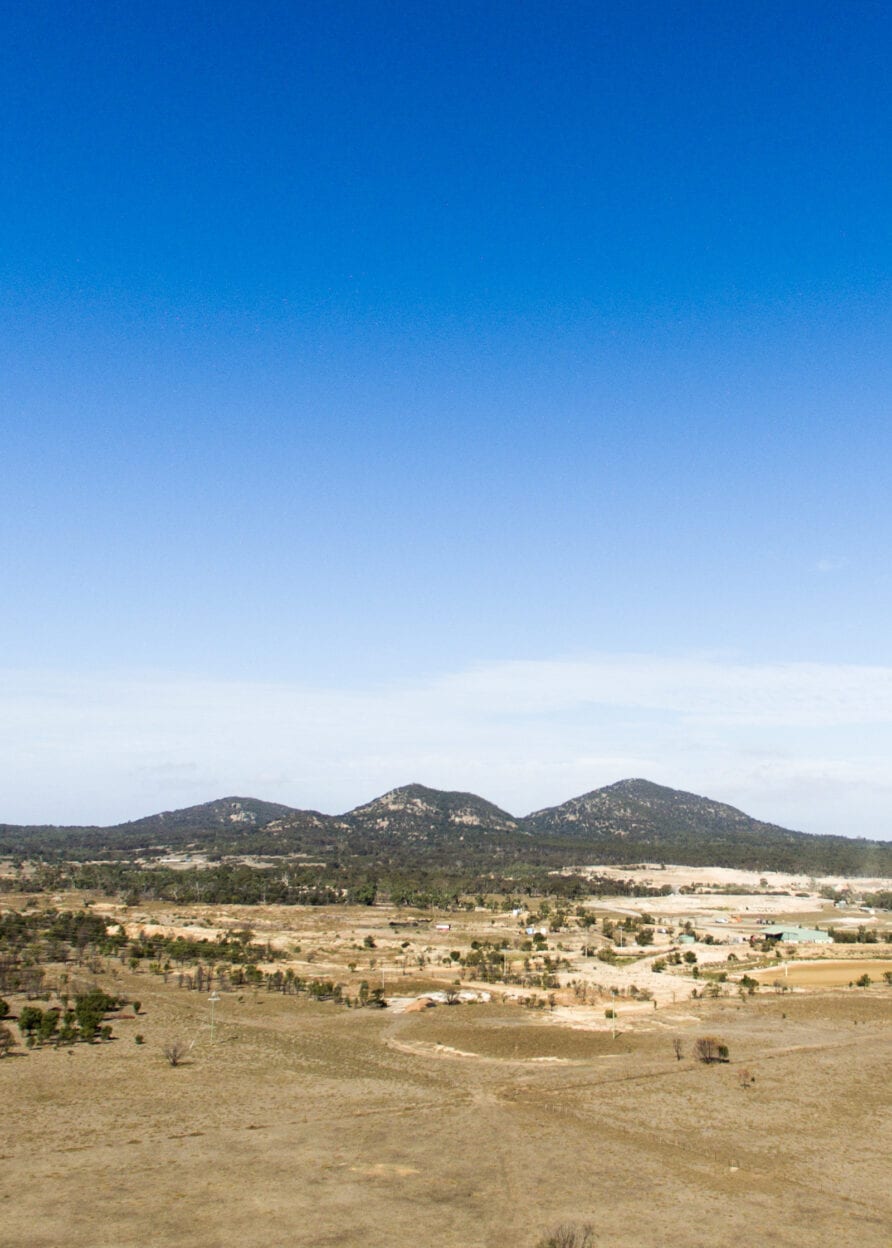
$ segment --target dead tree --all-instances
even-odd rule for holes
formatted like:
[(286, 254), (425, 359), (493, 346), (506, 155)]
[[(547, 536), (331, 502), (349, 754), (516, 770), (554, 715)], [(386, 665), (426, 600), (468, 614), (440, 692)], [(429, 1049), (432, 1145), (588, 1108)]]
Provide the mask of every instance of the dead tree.
[(188, 1051), (188, 1046), (181, 1040), (170, 1040), (165, 1043), (162, 1048), (162, 1052), (165, 1058), (171, 1067), (176, 1067), (182, 1062)]

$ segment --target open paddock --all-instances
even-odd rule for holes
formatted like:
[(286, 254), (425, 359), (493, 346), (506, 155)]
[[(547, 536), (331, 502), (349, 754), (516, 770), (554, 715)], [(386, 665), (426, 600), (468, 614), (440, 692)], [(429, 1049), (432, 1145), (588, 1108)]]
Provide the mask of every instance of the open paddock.
[[(208, 997), (123, 958), (89, 960), (76, 974), (143, 1006), (138, 1017), (122, 1010), (109, 1043), (24, 1051), (0, 1061), (0, 1243), (50, 1248), (343, 1248), (533, 1248), (541, 1231), (564, 1220), (592, 1221), (602, 1242), (621, 1248), (733, 1248), (744, 1239), (769, 1241), (776, 1248), (888, 1248), (892, 1211), (888, 1181), (892, 1108), (892, 989), (881, 981), (892, 960), (850, 956), (790, 964), (788, 975), (815, 974), (814, 991), (774, 992), (690, 999), (697, 982), (684, 970), (656, 975), (648, 970), (653, 952), (613, 967), (579, 953), (587, 934), (574, 929), (548, 938), (549, 954), (569, 959), (551, 1009), (541, 991), (536, 1008), (522, 1008), (518, 989), (463, 981), (463, 988), (491, 990), (491, 1000), (418, 1010), (350, 1008), (251, 985), (219, 993), (212, 1038)], [(509, 913), (455, 912), (445, 932), (419, 914), (385, 907), (117, 907), (105, 904), (106, 921), (181, 933), (245, 930), (286, 952), (273, 966), (336, 977), (353, 996), (364, 979), (394, 999), (443, 990), (459, 973), (450, 953), (468, 950), (472, 941), (506, 939), (510, 958), (522, 962), (520, 922)], [(659, 987), (659, 1002), (616, 997), (617, 1020), (604, 1018), (611, 993), (635, 982)], [(730, 1061), (709, 1066), (695, 1060), (695, 1041), (708, 1034), (728, 1045)], [(839, 970), (847, 982), (867, 969), (875, 983), (865, 990), (831, 986), (826, 976)], [(568, 984), (587, 976), (609, 995), (580, 1002)], [(172, 1069), (162, 1054), (171, 1037), (187, 1046), (185, 1062)], [(769, 982), (783, 973), (773, 965), (759, 974)]]
[(751, 972), (752, 977), (763, 983), (778, 981), (790, 987), (821, 988), (833, 988), (846, 986), (865, 974), (869, 975), (872, 981), (882, 983), (884, 974), (892, 971), (892, 949), (888, 959), (852, 958), (841, 960), (828, 958), (812, 961), (792, 961), (778, 966)]

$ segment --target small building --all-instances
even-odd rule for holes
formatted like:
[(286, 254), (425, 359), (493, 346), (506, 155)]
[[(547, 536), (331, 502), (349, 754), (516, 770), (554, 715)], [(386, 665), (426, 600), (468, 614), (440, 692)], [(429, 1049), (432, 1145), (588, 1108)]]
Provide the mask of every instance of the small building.
[(682, 933), (677, 938), (677, 942), (680, 944), (692, 944), (696, 943), (696, 939), (694, 935), (687, 933)]

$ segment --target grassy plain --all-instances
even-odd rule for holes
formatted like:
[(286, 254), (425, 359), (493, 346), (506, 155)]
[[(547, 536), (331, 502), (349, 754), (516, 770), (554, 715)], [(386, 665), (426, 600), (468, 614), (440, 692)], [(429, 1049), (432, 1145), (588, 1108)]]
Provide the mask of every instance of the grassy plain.
[[(494, 999), (407, 1013), (404, 999), (442, 986), (450, 972), (434, 955), (424, 969), (410, 964), (403, 941), (439, 951), (466, 947), (473, 934), (494, 925), (487, 915), (456, 919), (447, 933), (391, 928), (388, 910), (261, 911), (157, 908), (136, 920), (196, 931), (247, 923), (287, 947), (300, 944), (299, 972), (372, 979), (385, 963), (388, 1010), (355, 1009), (252, 989), (220, 994), (212, 1043), (207, 997), (116, 962), (96, 973), (109, 990), (142, 1001), (141, 1015), (114, 1020), (114, 1042), (35, 1051), (0, 1060), (0, 1243), (5, 1248), (310, 1248), (532, 1248), (543, 1231), (564, 1220), (593, 1222), (599, 1244), (628, 1248), (719, 1248), (757, 1240), (783, 1248), (887, 1248), (892, 1239), (888, 1170), (892, 1114), (891, 988), (883, 984), (693, 1000), (623, 1003), (614, 1033), (602, 1006), (578, 1005), (563, 992), (554, 1010), (532, 1010)], [(708, 1033), (729, 1045), (731, 1062), (709, 1067), (692, 1060), (693, 1041)], [(164, 1062), (162, 1045), (175, 1036), (192, 1045), (186, 1062), (175, 1069)]]

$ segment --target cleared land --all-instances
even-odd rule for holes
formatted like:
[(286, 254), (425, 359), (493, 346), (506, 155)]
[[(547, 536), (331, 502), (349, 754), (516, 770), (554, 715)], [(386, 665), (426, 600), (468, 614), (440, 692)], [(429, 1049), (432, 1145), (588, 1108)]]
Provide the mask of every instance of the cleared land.
[(819, 961), (785, 964), (781, 972), (776, 968), (753, 971), (754, 977), (764, 982), (782, 981), (791, 987), (840, 987), (852, 984), (865, 973), (873, 980), (882, 980), (885, 973), (892, 970), (892, 960), (885, 961), (863, 958), (837, 961), (828, 958)]
[[(116, 960), (94, 975), (113, 992), (143, 1002), (139, 1018), (125, 1008), (112, 1043), (35, 1051), (0, 1061), (0, 1244), (42, 1248), (180, 1248), (282, 1248), (286, 1245), (463, 1248), (532, 1248), (541, 1232), (563, 1220), (591, 1221), (603, 1245), (708, 1248), (759, 1239), (784, 1248), (889, 1248), (892, 1213), (888, 1182), (892, 989), (881, 981), (888, 946), (830, 947), (852, 979), (869, 967), (873, 985), (690, 999), (700, 980), (645, 971), (659, 946), (616, 968), (580, 955), (581, 932), (555, 936), (572, 966), (560, 979), (588, 977), (588, 1002), (561, 988), (552, 1009), (525, 1009), (509, 1000), (522, 990), (467, 981), (462, 986), (491, 1000), (413, 1011), (405, 1004), (452, 981), (447, 953), (503, 930), (519, 936), (516, 916), (478, 913), (447, 917), (451, 928), (390, 926), (413, 917), (385, 909), (155, 908), (136, 913), (108, 909), (108, 920), (200, 934), (247, 925), (285, 951), (300, 974), (337, 975), (353, 993), (361, 977), (377, 984), (383, 965), (389, 1010), (354, 1009), (248, 988), (220, 994), (212, 1043), (208, 997)], [(611, 982), (664, 984), (657, 1001), (617, 1000), (618, 1019), (606, 1019)], [(729, 1045), (730, 1062), (709, 1067), (692, 1059), (693, 1042), (709, 1033)], [(173, 1069), (162, 1058), (162, 1044), (175, 1036), (191, 1046), (186, 1063)], [(659, 900), (598, 902), (603, 911), (660, 906)], [(697, 946), (705, 955), (745, 957), (742, 948)], [(716, 901), (728, 898), (685, 898), (687, 912)], [(608, 995), (594, 1000), (596, 981)]]

